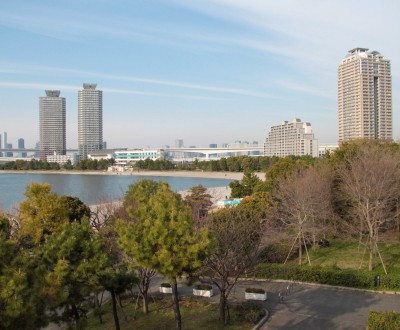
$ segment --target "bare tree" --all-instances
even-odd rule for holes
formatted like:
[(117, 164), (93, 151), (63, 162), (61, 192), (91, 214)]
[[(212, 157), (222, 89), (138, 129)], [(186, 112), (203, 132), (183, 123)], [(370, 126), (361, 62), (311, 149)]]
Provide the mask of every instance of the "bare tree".
[(373, 258), (378, 252), (385, 273), (387, 273), (384, 263), (378, 248), (379, 234), (389, 222), (393, 221), (396, 215), (396, 204), (399, 197), (399, 186), (400, 182), (399, 169), (399, 155), (386, 145), (378, 143), (361, 144), (358, 155), (350, 159), (340, 168), (341, 186), (341, 190), (350, 203), (350, 211), (353, 218), (353, 223), (359, 231), (361, 237), (366, 237), (366, 247), (369, 251), (369, 264), (368, 269), (372, 272), (373, 264)]
[(254, 266), (257, 261), (260, 252), (261, 234), (262, 225), (260, 221), (251, 217), (247, 208), (236, 207), (228, 209), (221, 210), (213, 214), (206, 224), (214, 240), (215, 247), (214, 251), (204, 262), (199, 274), (199, 280), (204, 283), (214, 284), (220, 292), (220, 319), (222, 323), (226, 324), (230, 317), (227, 303), (230, 292), (235, 285), (239, 277), (247, 270)]
[(331, 192), (332, 176), (330, 168), (324, 165), (316, 166), (299, 169), (286, 178), (281, 179), (273, 193), (273, 197), (277, 200), (277, 211), (276, 215), (279, 221), (287, 227), (287, 231), (293, 235), (293, 244), (289, 253), (288, 258), (296, 243), (298, 244), (298, 263), (302, 264), (303, 246), (306, 250), (308, 261), (311, 264), (307, 249), (306, 240), (311, 239), (315, 246), (318, 235), (327, 230), (328, 225), (326, 221), (333, 217), (332, 199)]

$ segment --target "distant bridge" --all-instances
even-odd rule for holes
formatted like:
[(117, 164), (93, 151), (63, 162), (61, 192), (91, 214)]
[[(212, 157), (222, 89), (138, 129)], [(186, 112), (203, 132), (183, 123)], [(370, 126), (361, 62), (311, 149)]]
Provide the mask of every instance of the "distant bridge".
[[(260, 147), (255, 147), (233, 148), (195, 148), (164, 148), (163, 151), (175, 153), (175, 157), (173, 157), (174, 162), (175, 161), (193, 160), (196, 158), (209, 160), (210, 159), (219, 159), (225, 157), (236, 156), (240, 154), (246, 154), (248, 155), (253, 152), (257, 152), (257, 155), (263, 155), (264, 149), (263, 145)], [(182, 157), (178, 157), (176, 153), (182, 153)]]
[[(0, 148), (0, 152), (40, 152), (40, 150), (39, 149), (31, 148), (20, 149), (16, 148)], [(66, 152), (78, 152), (78, 149), (66, 149)]]

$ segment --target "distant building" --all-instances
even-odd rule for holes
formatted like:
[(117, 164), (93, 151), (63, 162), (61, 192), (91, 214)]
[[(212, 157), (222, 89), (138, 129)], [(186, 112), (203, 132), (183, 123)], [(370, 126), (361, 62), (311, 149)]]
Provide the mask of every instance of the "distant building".
[[(18, 140), (18, 149), (23, 150), (25, 149), (24, 140), (25, 139), (21, 138), (19, 139)], [(25, 152), (21, 151), (20, 153), (19, 151), (19, 157), (27, 157), (27, 152)]]
[[(12, 148), (12, 144), (9, 144), (7, 138), (7, 132), (4, 132), (4, 149), (10, 149)], [(7, 152), (4, 152), (4, 157), (13, 157), (13, 152), (9, 151), (5, 151)]]
[(155, 160), (160, 159), (164, 159), (165, 153), (163, 149), (134, 149), (132, 150), (127, 150), (115, 151), (114, 155), (115, 157), (115, 164), (122, 166), (128, 165), (130, 163), (148, 159)]
[(89, 154), (88, 155), (88, 159), (94, 160), (109, 159), (115, 158), (115, 152), (118, 151), (123, 151), (127, 149), (125, 148), (121, 148), (123, 149), (105, 149), (92, 152)]
[(50, 163), (58, 163), (58, 164), (62, 165), (70, 161), (72, 165), (75, 165), (77, 163), (78, 159), (78, 156), (75, 152), (74, 154), (62, 155), (55, 154), (53, 155), (47, 155), (46, 157), (46, 161)]
[(331, 154), (340, 146), (336, 145), (320, 145), (319, 148), (319, 157), (323, 157), (329, 152)]
[(280, 125), (272, 126), (264, 145), (264, 156), (272, 156), (285, 157), (290, 155), (299, 156), (310, 155), (314, 157), (318, 157), (318, 140), (314, 138), (314, 136), (310, 123), (302, 122), (297, 118), (292, 120), (292, 122), (287, 121), (283, 121)]
[(175, 148), (183, 148), (184, 146), (184, 140), (182, 139), (178, 139), (176, 140), (175, 141)]
[(209, 148), (217, 148), (217, 144), (209, 144)]
[(369, 52), (367, 48), (356, 48), (349, 51), (347, 55), (341, 62), (338, 69), (338, 110), (339, 144), (345, 141), (362, 138), (369, 139), (392, 140), (392, 87), (391, 68), (390, 61), (376, 51)]
[(39, 97), (39, 123), (40, 145), (40, 158), (42, 161), (46, 161), (46, 157), (55, 153), (59, 155), (66, 155), (66, 101), (64, 97), (60, 97), (60, 90), (45, 90), (46, 96)]
[(80, 160), (84, 160), (88, 158), (88, 154), (95, 151), (103, 149), (103, 112), (102, 91), (96, 89), (97, 85), (95, 84), (87, 84), (85, 83), (82, 90), (78, 91), (78, 147)]
[[(0, 133), (0, 149), (2, 149), (2, 137)], [(0, 150), (0, 158), (1, 156), (2, 158), (3, 154)]]
[(107, 149), (107, 142), (105, 141), (103, 141), (103, 145), (102, 149)]

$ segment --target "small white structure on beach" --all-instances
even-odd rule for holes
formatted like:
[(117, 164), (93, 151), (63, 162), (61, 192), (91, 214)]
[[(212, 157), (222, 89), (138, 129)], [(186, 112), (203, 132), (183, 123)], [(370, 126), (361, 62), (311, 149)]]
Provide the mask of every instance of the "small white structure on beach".
[(217, 207), (220, 208), (224, 208), (230, 206), (228, 207), (239, 205), (242, 199), (243, 198), (230, 198), (232, 199), (220, 200), (217, 203)]

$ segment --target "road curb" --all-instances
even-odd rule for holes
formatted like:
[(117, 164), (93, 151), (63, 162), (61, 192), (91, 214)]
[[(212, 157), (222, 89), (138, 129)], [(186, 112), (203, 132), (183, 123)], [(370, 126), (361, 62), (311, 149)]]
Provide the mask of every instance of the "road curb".
[(264, 309), (265, 312), (265, 316), (258, 322), (256, 326), (251, 329), (252, 330), (258, 330), (265, 324), (268, 319), (270, 315), (269, 311), (266, 309)]
[(245, 281), (266, 282), (288, 283), (300, 284), (318, 287), (333, 288), (341, 290), (356, 291), (361, 292), (376, 293), (383, 294), (396, 295), (400, 295), (400, 291), (394, 291), (376, 290), (366, 289), (347, 287), (341, 286), (337, 286), (325, 284), (307, 282), (295, 281), (287, 280), (271, 279), (249, 278), (239, 278), (239, 281)]

